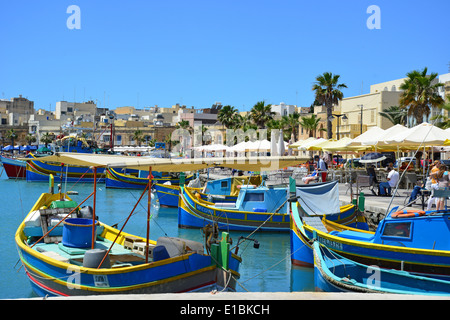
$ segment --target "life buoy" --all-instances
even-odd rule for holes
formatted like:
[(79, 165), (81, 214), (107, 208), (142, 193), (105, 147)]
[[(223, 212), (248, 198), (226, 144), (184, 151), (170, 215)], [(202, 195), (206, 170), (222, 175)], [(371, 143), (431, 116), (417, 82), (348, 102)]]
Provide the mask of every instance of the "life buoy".
[(422, 216), (426, 214), (426, 212), (421, 210), (402, 210), (400, 211), (395, 212), (390, 216), (393, 218), (410, 218)]

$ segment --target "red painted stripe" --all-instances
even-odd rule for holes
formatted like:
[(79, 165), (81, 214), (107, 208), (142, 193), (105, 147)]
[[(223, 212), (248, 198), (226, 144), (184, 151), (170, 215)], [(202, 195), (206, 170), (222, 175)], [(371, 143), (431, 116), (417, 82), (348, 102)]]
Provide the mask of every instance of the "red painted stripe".
[(27, 271), (26, 272), (31, 281), (33, 282), (40, 287), (44, 289), (57, 295), (64, 296), (68, 297), (69, 295), (62, 293), (51, 288), (47, 286), (46, 286), (40, 282), (35, 278)]

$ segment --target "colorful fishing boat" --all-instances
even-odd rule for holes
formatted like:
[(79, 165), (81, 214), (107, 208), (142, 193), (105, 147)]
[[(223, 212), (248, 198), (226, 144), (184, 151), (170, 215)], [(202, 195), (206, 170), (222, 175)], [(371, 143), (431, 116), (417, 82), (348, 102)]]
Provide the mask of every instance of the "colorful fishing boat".
[[(160, 205), (164, 207), (178, 207), (179, 197), (179, 191), (180, 189), (178, 185), (162, 184), (157, 183), (153, 185), (153, 189), (156, 194)], [(200, 196), (202, 200), (208, 201), (214, 203), (218, 202), (221, 203), (235, 203), (237, 199), (237, 196), (217, 195), (206, 194), (202, 192), (203, 188), (189, 188), (193, 192), (197, 192)]]
[(235, 203), (213, 203), (208, 201), (202, 200), (199, 194), (194, 192), (188, 188), (180, 186), (180, 192), (178, 210), (178, 225), (182, 228), (201, 228), (210, 223), (217, 223), (220, 229), (225, 230), (252, 231), (256, 230), (260, 231), (285, 232), (289, 232), (289, 220), (288, 205), (289, 193), (287, 188), (269, 188), (264, 186), (258, 187), (243, 185)]
[[(44, 182), (49, 180), (50, 175), (54, 176), (55, 181), (60, 182), (66, 182), (74, 183), (81, 180), (90, 183), (94, 182), (94, 174), (93, 169), (85, 166), (66, 166), (62, 164), (49, 163), (40, 161), (32, 160), (34, 161), (27, 161), (26, 166), (26, 178), (27, 182)], [(105, 168), (98, 168), (97, 182), (101, 183), (105, 182)]]
[[(208, 181), (204, 188), (194, 190), (200, 194), (201, 199), (207, 201), (215, 203), (235, 203), (240, 190), (238, 186), (250, 184), (251, 185), (261, 185), (261, 176), (242, 176), (238, 177), (231, 177)], [(157, 183), (153, 186), (161, 206), (172, 207), (178, 207), (179, 187), (176, 185), (161, 184)]]
[[(106, 168), (106, 178), (105, 180), (107, 189), (108, 188), (133, 189), (144, 189), (148, 181), (148, 177), (142, 178), (134, 175), (122, 173), (117, 169), (111, 168)], [(154, 182), (156, 183), (163, 184), (169, 182), (173, 185), (178, 185), (180, 182), (180, 178), (175, 178), (169, 175), (158, 177), (154, 177)], [(186, 183), (193, 179), (193, 175), (189, 175), (184, 178)]]
[(435, 278), (450, 279), (450, 244), (448, 240), (450, 236), (449, 221), (450, 211), (397, 211), (398, 207), (393, 208), (383, 220), (378, 225), (376, 232), (371, 232), (353, 229), (328, 232), (323, 226), (309, 224), (305, 218), (300, 216), (297, 206), (292, 205), (291, 222), (291, 241), (294, 264), (311, 266), (312, 258), (312, 244), (315, 239), (339, 254), (356, 262), (371, 265), (376, 265), (380, 268), (402, 270), (418, 275), (429, 276)]
[(0, 156), (0, 159), (3, 165), (5, 172), (7, 175), (9, 179), (25, 179), (26, 177), (26, 162), (21, 160), (4, 156)]
[[(229, 235), (222, 232), (222, 238), (215, 241), (208, 241), (204, 244), (180, 238), (161, 237), (154, 241), (149, 240), (147, 230), (147, 237), (134, 236), (111, 227), (97, 220), (95, 210), (91, 213), (88, 207), (80, 207), (90, 196), (80, 204), (76, 203), (65, 194), (49, 192), (42, 194), (18, 228), (14, 236), (20, 259), (33, 288), (39, 296), (72, 296), (118, 294), (141, 294), (198, 291), (217, 289), (235, 290), (236, 280), (240, 278), (239, 269), (241, 258), (231, 252)], [(204, 228), (205, 239), (214, 239), (216, 232), (211, 228)], [(139, 200), (148, 192), (146, 188)], [(95, 208), (95, 190), (94, 199), (93, 208)]]
[(450, 281), (415, 275), (405, 271), (389, 269), (382, 269), (374, 265), (367, 265), (355, 262), (333, 251), (316, 241), (313, 242), (314, 257), (314, 283), (316, 291), (329, 292), (348, 292), (371, 293), (407, 294), (430, 295), (443, 295), (448, 296), (450, 293)]
[[(364, 232), (370, 233), (367, 222), (363, 215), (358, 211), (356, 206), (351, 204), (340, 206), (339, 199), (339, 186), (337, 181), (321, 183), (296, 187), (297, 202), (291, 202), (291, 220), (290, 232), (291, 260), (292, 264), (304, 267), (313, 267), (312, 244), (307, 238), (303, 237), (303, 233), (298, 231), (293, 225), (294, 221), (292, 217), (294, 214), (315, 227), (320, 229), (325, 232), (336, 230), (350, 230), (354, 229)], [(305, 246), (309, 247), (306, 250)]]

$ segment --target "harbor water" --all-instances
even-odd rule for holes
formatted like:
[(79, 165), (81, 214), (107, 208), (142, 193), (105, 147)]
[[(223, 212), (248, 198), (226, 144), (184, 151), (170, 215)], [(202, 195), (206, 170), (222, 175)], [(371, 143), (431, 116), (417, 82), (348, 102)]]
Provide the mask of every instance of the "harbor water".
[[(248, 241), (240, 245), (239, 254), (243, 259), (240, 269), (241, 276), (236, 287), (237, 292), (287, 292), (314, 291), (313, 276), (313, 269), (308, 268), (292, 267), (290, 259), (290, 241), (289, 232), (285, 233), (256, 233), (250, 236), (260, 242), (260, 247), (255, 249), (252, 242)], [(41, 194), (48, 191), (48, 183), (43, 183), (9, 179), (3, 171), (0, 180), (0, 213), (1, 217), (0, 230), (0, 258), (2, 262), (0, 266), (0, 299), (10, 299), (36, 297), (20, 262), (14, 241), (14, 235), (17, 228)], [(106, 189), (104, 184), (97, 184), (97, 214), (102, 222), (111, 225), (117, 224), (120, 229), (139, 198), (142, 190)], [(196, 241), (203, 242), (202, 231), (197, 229), (178, 229), (177, 208), (159, 208), (152, 206), (153, 210), (150, 227), (150, 238), (155, 240), (161, 236), (181, 237)], [(146, 201), (143, 200), (123, 231), (145, 237), (146, 231)], [(61, 186), (63, 191), (77, 191), (78, 195), (70, 196), (74, 200), (81, 203), (91, 192), (94, 184), (79, 182)], [(240, 236), (249, 236), (249, 232), (230, 232), (234, 245)]]

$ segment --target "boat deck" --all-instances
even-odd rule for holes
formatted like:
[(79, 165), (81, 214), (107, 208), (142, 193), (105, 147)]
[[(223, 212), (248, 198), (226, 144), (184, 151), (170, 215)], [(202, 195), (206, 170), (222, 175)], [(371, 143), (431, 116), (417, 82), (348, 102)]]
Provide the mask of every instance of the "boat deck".
[[(92, 248), (76, 248), (65, 246), (60, 242), (58, 243), (40, 243), (35, 245), (33, 249), (56, 260), (81, 266), (83, 265), (83, 259), (86, 252)], [(136, 252), (137, 249), (127, 248), (122, 245), (115, 243), (110, 252), (109, 253), (109, 258), (112, 268), (131, 266), (145, 263), (145, 256)], [(112, 241), (103, 238), (98, 236), (95, 245), (95, 249), (99, 249), (108, 250), (112, 244)]]

